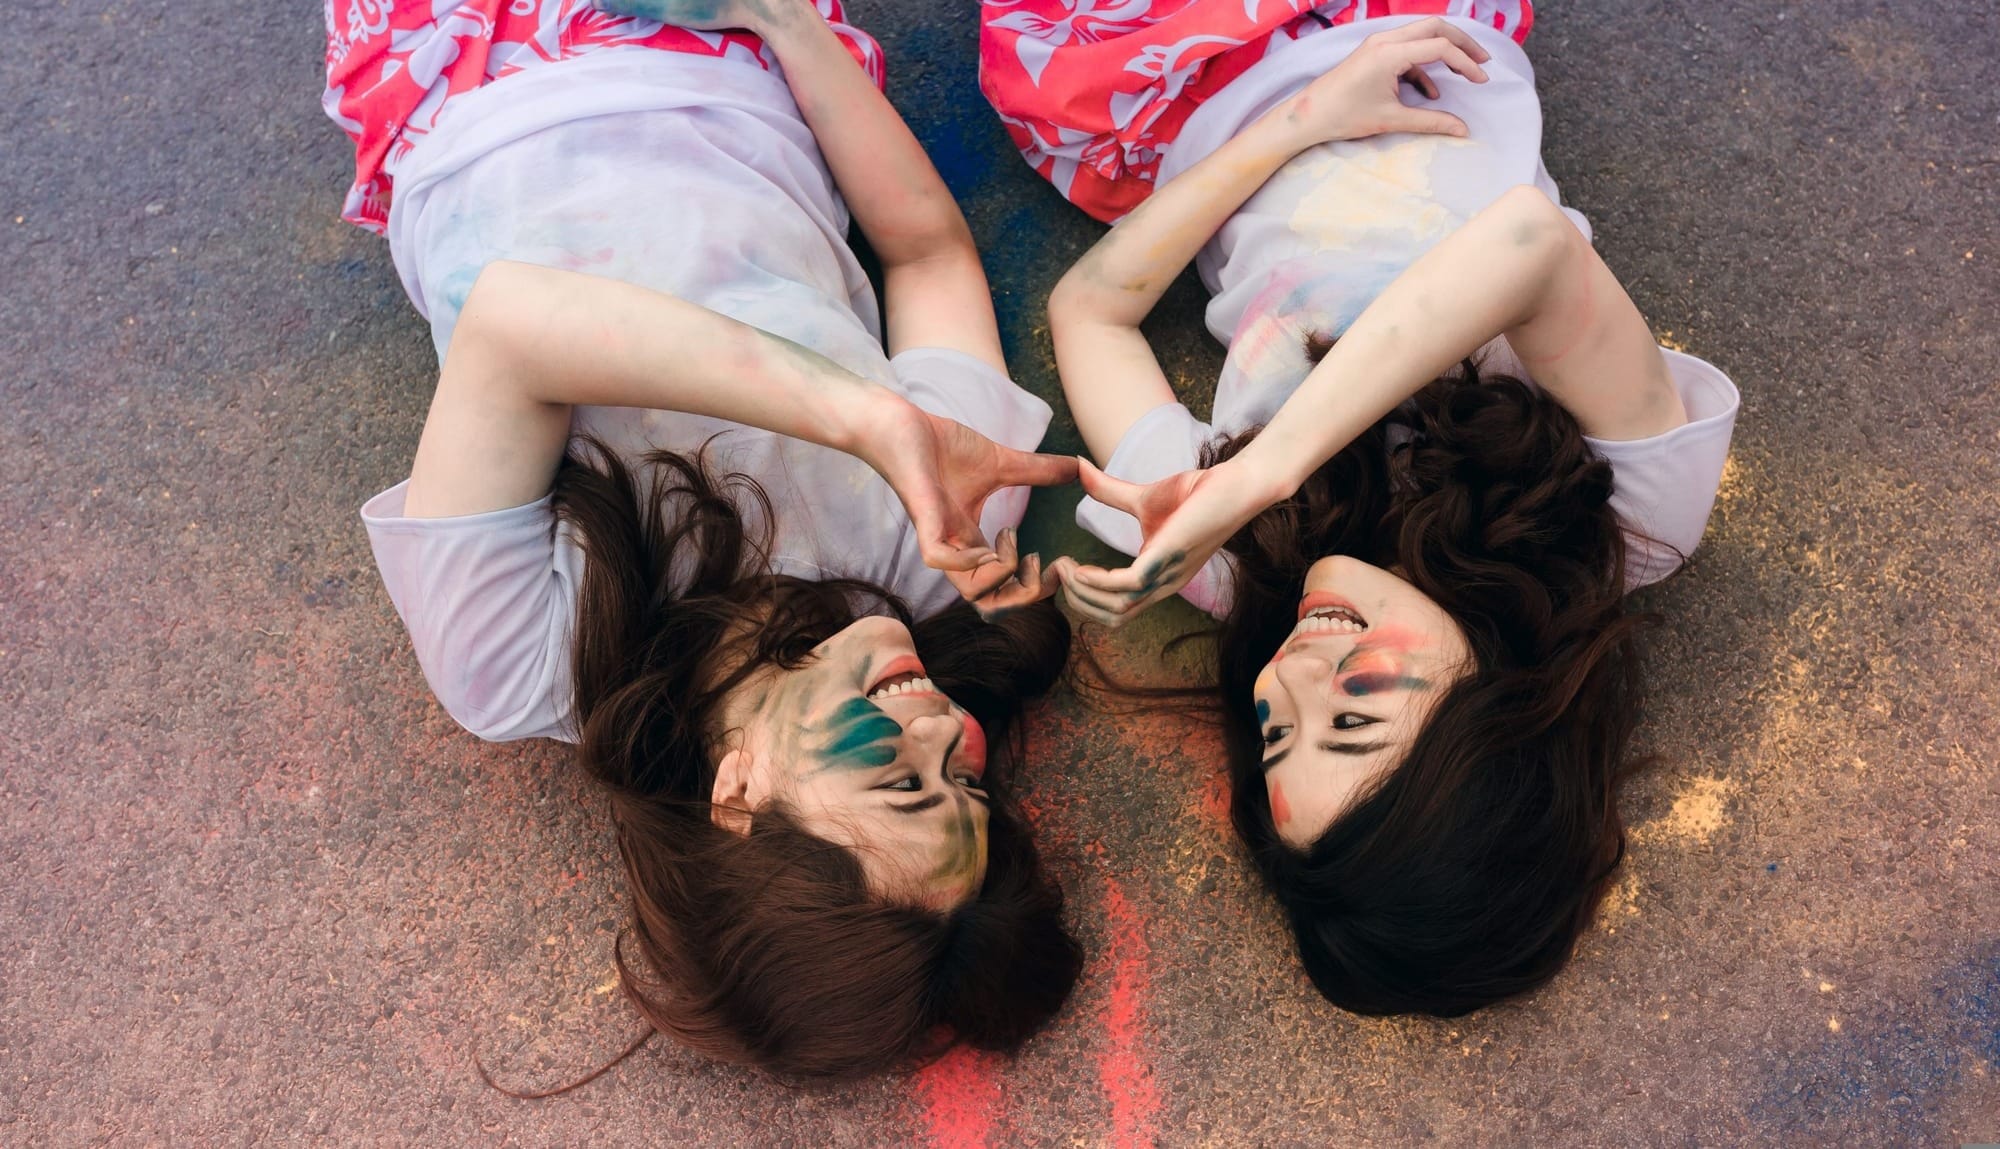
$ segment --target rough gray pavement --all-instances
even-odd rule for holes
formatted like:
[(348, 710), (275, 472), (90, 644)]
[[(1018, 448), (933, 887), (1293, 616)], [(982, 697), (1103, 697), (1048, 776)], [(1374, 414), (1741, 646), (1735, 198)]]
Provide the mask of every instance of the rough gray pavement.
[[(1696, 5), (1614, 0), (1546, 4), (1530, 46), (1546, 88), (1548, 164), (1665, 340), (1725, 366), (1745, 392), (1731, 471), (1694, 567), (1655, 592), (1645, 745), (1659, 760), (1626, 791), (1634, 841), (1624, 882), (1568, 972), (1533, 998), (1450, 1023), (1346, 1017), (1310, 992), (1221, 821), (1213, 736), (1179, 719), (1113, 720), (1062, 694), (1041, 714), (1031, 792), (1092, 964), (1061, 1022), (1015, 1061), (958, 1056), (915, 1076), (802, 1092), (656, 1044), (588, 1088), (539, 1104), (509, 1100), (479, 1082), (474, 1055), (516, 1086), (556, 1083), (620, 1047), (637, 1028), (609, 973), (622, 906), (601, 807), (555, 747), (481, 746), (433, 704), (373, 568), (355, 509), (405, 473), (433, 379), (432, 351), (379, 242), (334, 218), (350, 156), (319, 110), (320, 25), (313, 5), (70, 2), (10, 5), (0, 71), (0, 461), (0, 1144), (148, 1144), (1281, 1145), (1941, 1145), (2000, 1140), (2000, 644), (2000, 485), (2000, 339), (2000, 39), (1991, 2)], [(992, 269), (1012, 358), (1025, 385), (1058, 395), (1039, 300), (1098, 230), (1023, 168), (976, 92), (973, 5), (854, 4), (890, 54), (893, 92), (964, 199)], [(1154, 322), (1176, 379), (1199, 396), (1220, 364), (1185, 282)], [(1038, 497), (1034, 531), (1045, 550), (1078, 544), (1065, 491)], [(1103, 646), (1114, 665), (1145, 669), (1180, 613)]]

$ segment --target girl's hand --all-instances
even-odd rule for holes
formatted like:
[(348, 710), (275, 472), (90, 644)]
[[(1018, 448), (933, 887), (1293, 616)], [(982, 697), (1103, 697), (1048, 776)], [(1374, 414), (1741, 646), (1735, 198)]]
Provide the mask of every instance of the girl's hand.
[(897, 414), (874, 429), (860, 454), (893, 488), (912, 519), (926, 564), (943, 572), (964, 597), (987, 616), (1037, 601), (1054, 592), (1059, 580), (1043, 568), (1038, 555), (1018, 556), (1014, 530), (1002, 531), (997, 551), (980, 533), (979, 516), (985, 500), (1003, 487), (1055, 485), (1075, 481), (1078, 463), (1073, 457), (1044, 455), (1004, 447), (957, 422), (902, 403)]
[(1129, 567), (1114, 571), (1078, 564), (1065, 556), (1052, 565), (1068, 604), (1085, 618), (1115, 628), (1153, 604), (1179, 592), (1232, 535), (1276, 500), (1276, 493), (1255, 482), (1228, 461), (1211, 468), (1186, 471), (1145, 486), (1115, 479), (1083, 460), (1079, 474), (1086, 492), (1104, 504), (1126, 511), (1138, 519), (1145, 545)]
[(782, 8), (790, 6), (788, 0), (590, 0), (593, 9), (615, 15), (648, 19), (696, 30), (711, 31), (742, 29), (761, 33), (766, 22)]
[(1328, 141), (1354, 139), (1391, 132), (1405, 132), (1464, 136), (1467, 130), (1462, 120), (1445, 112), (1412, 107), (1401, 102), (1403, 84), (1411, 84), (1427, 99), (1439, 98), (1436, 84), (1423, 66), (1442, 62), (1453, 72), (1477, 84), (1488, 79), (1481, 65), (1491, 56), (1469, 33), (1445, 20), (1434, 17), (1369, 36), (1347, 59), (1271, 112), (1298, 136), (1300, 149)]

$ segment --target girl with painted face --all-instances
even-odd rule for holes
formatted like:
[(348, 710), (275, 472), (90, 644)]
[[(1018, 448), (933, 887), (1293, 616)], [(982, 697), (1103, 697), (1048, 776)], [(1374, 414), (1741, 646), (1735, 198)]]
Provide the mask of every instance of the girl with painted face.
[[(1007, 379), (986, 284), (964, 220), (918, 145), (878, 90), (875, 42), (841, 22), (838, 0), (652, 4), (622, 15), (566, 4), (329, 8), (329, 110), (357, 139), (360, 168), (345, 217), (385, 232), (408, 295), (430, 322), (442, 369), (409, 476), (362, 509), (379, 567), (429, 682), (451, 716), (483, 739), (563, 738), (606, 789), (636, 914), (618, 960), (625, 991), (655, 1027), (707, 1052), (791, 1075), (845, 1076), (903, 1063), (953, 1041), (1011, 1050), (1053, 1015), (1073, 985), (1080, 958), (1006, 784), (1010, 724), (1064, 665), (1068, 635), (1037, 559), (1014, 549), (1027, 486), (1073, 480), (1075, 462), (1032, 454), (1052, 411)], [(849, 210), (880, 256), (888, 322), (884, 339), (870, 282), (845, 242)]]
[[(1592, 248), (1586, 223), (1560, 202), (1540, 159), (1540, 106), (1520, 44), (1531, 15), (1524, 1), (1336, 2), (1290, 19), (1296, 6), (1155, 0), (1064, 23), (1041, 18), (1061, 3), (1028, 0), (985, 7), (984, 84), (1041, 170), (1096, 215), (1123, 220), (1062, 279), (1049, 300), (1050, 326), (1067, 399), (1093, 457), (1078, 521), (1136, 559), (1120, 571), (1058, 564), (1065, 595), (1083, 615), (1113, 626), (1176, 591), (1220, 617), (1218, 699), (1226, 719), (1235, 826), (1290, 919), (1307, 972), (1326, 997), (1355, 1012), (1456, 1015), (1542, 984), (1564, 964), (1623, 854), (1613, 786), (1635, 719), (1637, 681), (1624, 592), (1668, 575), (1700, 539), (1719, 483), (1739, 396), (1709, 363), (1656, 346), (1644, 318)], [(1207, 424), (1178, 402), (1138, 325), (1191, 258), (1213, 293), (1206, 320), (1229, 349)], [(1449, 16), (1358, 19), (1403, 7)]]

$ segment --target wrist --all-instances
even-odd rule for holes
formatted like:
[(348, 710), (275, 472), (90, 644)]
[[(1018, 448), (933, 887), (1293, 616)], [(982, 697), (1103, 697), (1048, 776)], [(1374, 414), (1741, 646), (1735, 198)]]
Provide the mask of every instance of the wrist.
[(872, 383), (865, 383), (859, 392), (833, 398), (826, 423), (830, 429), (826, 445), (861, 459), (879, 472), (881, 459), (894, 440), (909, 433), (905, 429), (911, 420), (923, 418), (920, 409), (896, 392)]
[(1307, 92), (1302, 90), (1283, 100), (1254, 122), (1246, 134), (1257, 133), (1264, 148), (1281, 154), (1287, 159), (1307, 149), (1343, 137), (1325, 132), (1325, 125), (1315, 123), (1310, 113)]
[(799, 31), (808, 27), (807, 20), (821, 22), (816, 9), (812, 8), (803, 0), (752, 0), (746, 6), (749, 19), (748, 29), (771, 44), (774, 51), (779, 51), (779, 44), (795, 36)]
[(1268, 428), (1244, 449), (1217, 466), (1231, 469), (1228, 481), (1231, 488), (1241, 492), (1239, 497), (1248, 513), (1243, 516), (1245, 521), (1271, 506), (1291, 498), (1311, 473), (1312, 467), (1302, 467), (1289, 457), (1295, 453), (1282, 450), (1280, 442), (1268, 435)]

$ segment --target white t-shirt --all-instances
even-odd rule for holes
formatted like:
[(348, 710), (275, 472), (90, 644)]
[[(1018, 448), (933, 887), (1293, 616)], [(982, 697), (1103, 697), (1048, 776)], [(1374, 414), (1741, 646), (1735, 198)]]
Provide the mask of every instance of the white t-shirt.
[[(1268, 422), (1310, 372), (1307, 336), (1338, 337), (1390, 282), (1425, 252), (1511, 188), (1528, 183), (1561, 202), (1540, 157), (1541, 111), (1528, 58), (1511, 38), (1469, 20), (1453, 20), (1491, 52), (1487, 83), (1476, 85), (1433, 68), (1442, 96), (1429, 106), (1458, 115), (1469, 127), (1466, 139), (1400, 134), (1318, 145), (1285, 164), (1218, 232), (1197, 256), (1197, 268), (1213, 295), (1205, 316), (1210, 331), (1229, 348), (1208, 424), (1175, 402), (1142, 416), (1118, 443), (1106, 471), (1133, 482), (1151, 482), (1195, 467), (1203, 444)], [(1688, 424), (1644, 441), (1588, 441), (1615, 469), (1613, 505), (1633, 533), (1665, 545), (1634, 544), (1629, 551), (1627, 582), (1633, 588), (1666, 577), (1700, 540), (1719, 484), (1740, 397), (1731, 380), (1704, 360), (1662, 349), (1689, 416)], [(1210, 154), (1254, 119), (1345, 59), (1368, 35), (1409, 21), (1397, 18), (1356, 22), (1283, 44), (1192, 114), (1158, 173), (1162, 185)], [(1133, 517), (1086, 497), (1077, 510), (1078, 524), (1119, 550), (1137, 554), (1142, 538)], [(1231, 597), (1229, 560), (1218, 554), (1181, 593), (1211, 614), (1226, 614)], [(1483, 370), (1527, 377), (1502, 338), (1481, 352)], [(1587, 238), (1591, 229), (1580, 213), (1562, 209)]]
[[(781, 77), (739, 62), (633, 48), (604, 52), (518, 74), (457, 98), (436, 129), (398, 166), (389, 233), (393, 258), (412, 300), (430, 321), (441, 360), (465, 297), (483, 265), (504, 258), (587, 272), (668, 292), (802, 344), (936, 414), (953, 418), (1010, 447), (1034, 449), (1050, 422), (1052, 410), (991, 366), (954, 350), (917, 348), (887, 359), (870, 283), (845, 242), (847, 215), (827, 168)], [(362, 513), (381, 572), (432, 688), (453, 718), (482, 738), (571, 737), (569, 645), (584, 554), (556, 524), (549, 498), (480, 515), (419, 519), (403, 515), (406, 482), (369, 499)], [(629, 463), (658, 447), (692, 453), (711, 441), (711, 465), (758, 479), (775, 507), (773, 567), (803, 578), (851, 577), (886, 586), (926, 616), (959, 597), (942, 575), (924, 565), (907, 514), (886, 482), (853, 456), (743, 425), (671, 411), (578, 407), (572, 427), (599, 437)], [(1028, 491), (1015, 487), (989, 499), (980, 523), (990, 538), (1021, 519)]]

